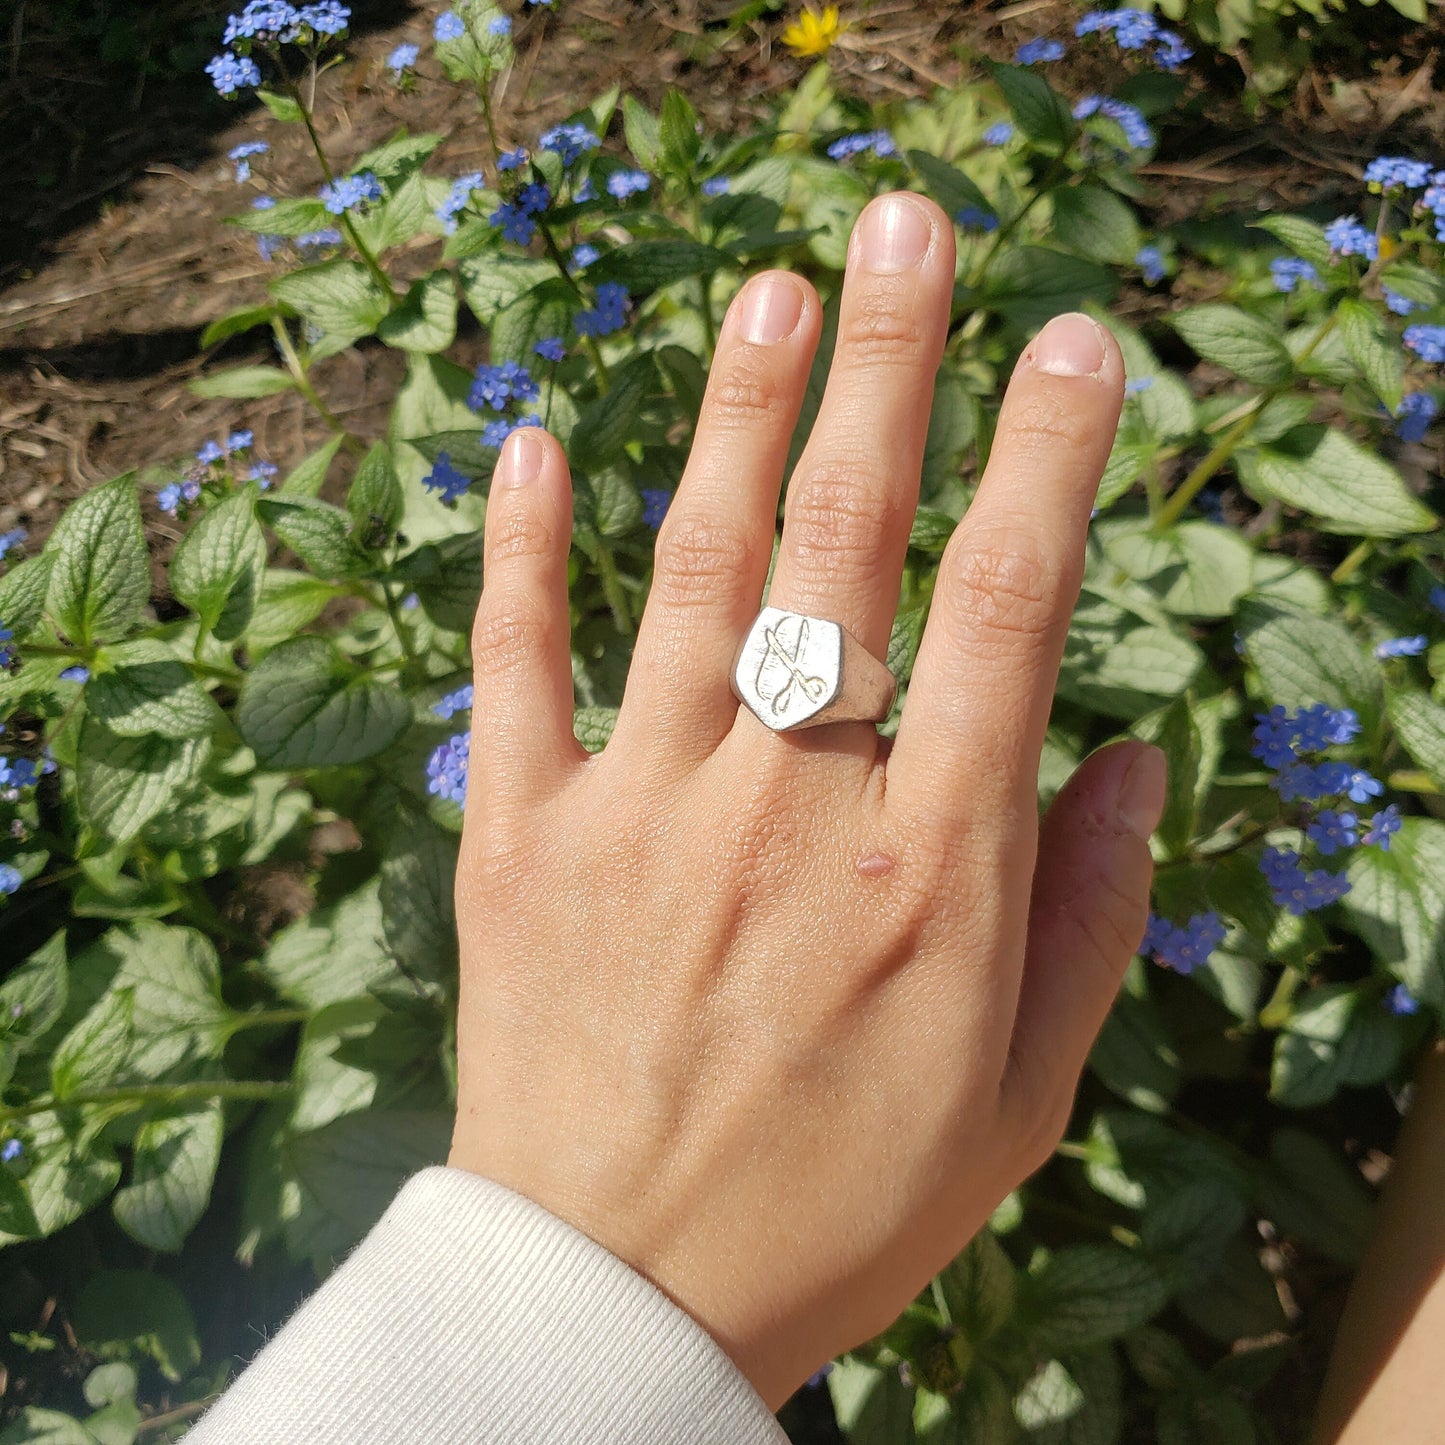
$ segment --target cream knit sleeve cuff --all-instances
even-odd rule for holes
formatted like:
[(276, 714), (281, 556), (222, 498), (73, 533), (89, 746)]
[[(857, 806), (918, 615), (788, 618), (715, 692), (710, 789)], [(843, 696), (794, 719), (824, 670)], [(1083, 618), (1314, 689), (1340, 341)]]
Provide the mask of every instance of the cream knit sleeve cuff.
[(532, 1201), (498, 1184), (458, 1170), (436, 1167), (414, 1175), (360, 1246), (275, 1337), (186, 1438), (187, 1445), (585, 1445), (784, 1445), (787, 1438), (748, 1381), (701, 1326), (617, 1257)]

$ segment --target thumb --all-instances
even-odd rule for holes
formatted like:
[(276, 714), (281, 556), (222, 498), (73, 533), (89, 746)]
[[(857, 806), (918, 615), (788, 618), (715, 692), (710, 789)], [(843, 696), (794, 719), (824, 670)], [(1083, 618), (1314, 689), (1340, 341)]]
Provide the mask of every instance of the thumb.
[(1011, 1051), (1011, 1081), (1023, 1099), (1055, 1116), (1065, 1115), (1089, 1050), (1113, 1002), (1123, 973), (1141, 941), (1146, 924), (1153, 867), (1148, 841), (1165, 807), (1167, 780), (1165, 756), (1157, 747), (1126, 741), (1101, 750), (1084, 761), (1057, 796), (1043, 821), (1034, 879), (1025, 965)]

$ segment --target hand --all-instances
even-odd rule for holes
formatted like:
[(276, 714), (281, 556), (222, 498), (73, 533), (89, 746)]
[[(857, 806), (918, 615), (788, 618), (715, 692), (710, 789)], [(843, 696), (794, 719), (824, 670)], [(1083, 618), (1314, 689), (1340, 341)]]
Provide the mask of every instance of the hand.
[[(574, 741), (567, 586), (571, 486), (561, 447), (541, 430), (517, 430), (505, 444), (488, 503), (484, 587), (473, 639), (476, 688), (466, 820), (457, 888), (462, 952), (459, 1109), (450, 1162), (524, 1193), (631, 1264), (707, 1328), (774, 1409), (824, 1361), (884, 1329), (984, 1222), (1003, 1194), (1046, 1160), (1066, 1124), (1080, 1068), (1144, 927), (1165, 766), (1158, 750), (1127, 742), (1091, 756), (1037, 826), (1036, 773), (1096, 488), (1118, 421), (1124, 372), (1117, 344), (1087, 317), (1058, 317), (1025, 351), (1008, 390), (985, 478), (945, 554), (895, 745), (859, 721), (775, 734), (735, 701), (728, 686), (732, 655), (762, 603), (785, 459), (821, 326), (819, 298), (801, 277), (774, 271), (751, 279), (728, 309), (686, 473), (658, 536), (654, 579), (614, 736), (591, 758)], [(906, 192), (871, 202), (852, 236), (834, 359), (818, 419), (792, 478), (770, 603), (840, 621), (881, 658), (894, 616), (956, 268), (952, 224), (932, 201)]]

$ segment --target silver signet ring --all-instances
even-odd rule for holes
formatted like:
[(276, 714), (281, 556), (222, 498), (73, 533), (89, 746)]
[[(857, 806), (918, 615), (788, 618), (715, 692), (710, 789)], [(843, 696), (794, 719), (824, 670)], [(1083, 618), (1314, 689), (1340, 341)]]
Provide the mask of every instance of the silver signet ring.
[(889, 715), (898, 687), (892, 672), (839, 622), (800, 614), (769, 606), (760, 610), (734, 660), (731, 677), (732, 692), (764, 725), (778, 732), (843, 721), (881, 721)]

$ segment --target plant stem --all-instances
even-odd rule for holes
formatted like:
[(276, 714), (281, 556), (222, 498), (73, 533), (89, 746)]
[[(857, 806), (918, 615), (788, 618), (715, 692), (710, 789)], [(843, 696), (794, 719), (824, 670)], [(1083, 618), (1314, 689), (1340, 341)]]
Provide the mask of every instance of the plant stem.
[[(697, 276), (697, 282), (700, 296), (699, 309), (703, 325), (708, 354), (707, 360), (709, 367), (717, 347), (717, 330), (711, 308), (710, 288), (713, 272)], [(703, 225), (699, 192), (695, 188), (691, 190), (690, 203), (696, 238), (701, 242)]]
[(622, 589), (611, 547), (603, 540), (598, 547), (597, 571), (602, 584), (603, 591), (618, 629), (624, 636), (631, 636), (633, 632), (632, 621), (625, 594)]
[(26, 1104), (0, 1109), (0, 1125), (43, 1113), (92, 1105), (134, 1105), (138, 1108), (151, 1104), (173, 1105), (213, 1099), (230, 1100), (264, 1100), (280, 1097), (290, 1092), (293, 1086), (289, 1082), (223, 1081), (211, 1080), (177, 1084), (164, 1084), (81, 1091), (62, 1099), (49, 1095), (39, 1096)]
[(1345, 582), (1354, 574), (1373, 551), (1373, 541), (1367, 538), (1360, 541), (1331, 574), (1331, 580), (1337, 584)]
[(241, 1014), (232, 1019), (229, 1028), (232, 1035), (257, 1027), (284, 1027), (306, 1022), (310, 1017), (308, 1010), (296, 1008), (267, 1010)]
[[(303, 97), (299, 86), (282, 63), (278, 52), (277, 56), (286, 90), (300, 112), (326, 183), (334, 186), (335, 175), (323, 148), (313, 120), (312, 108)], [(343, 212), (338, 219), (348, 238), (357, 251), (369, 271), (388, 296), (395, 302), (396, 293), (388, 276), (380, 266), (376, 257), (362, 240), (350, 215)]]
[(1413, 792), (1418, 794), (1439, 795), (1442, 790), (1429, 775), (1422, 771), (1404, 770), (1391, 773), (1387, 780), (1389, 787), (1396, 790)]
[(1031, 197), (1019, 211), (1006, 223), (1002, 224), (993, 234), (992, 243), (969, 279), (968, 286), (970, 290), (976, 289), (982, 282), (1001, 249), (1017, 230), (1029, 213), (1067, 171), (1066, 160), (1072, 146), (1054, 158)]
[(403, 673), (409, 673), (417, 662), (417, 656), (410, 637), (402, 625), (399, 610), (389, 585), (384, 581), (378, 584), (388, 616), (391, 622), (404, 656), (405, 662)]
[(1228, 430), (1169, 497), (1157, 514), (1152, 529), (1155, 534), (1162, 533), (1175, 523), (1185, 509), (1213, 476), (1222, 468), (1253, 429), (1263, 402), (1262, 395), (1256, 408), (1240, 419)]
[(1292, 999), (1299, 986), (1304, 980), (1304, 974), (1292, 967), (1286, 967), (1282, 973), (1271, 997), (1258, 1016), (1259, 1025), (1264, 1029), (1279, 1030), (1288, 1022), (1292, 1012)]
[(342, 422), (330, 411), (314, 388), (292, 343), (284, 319), (275, 316), (271, 323), (272, 331), (287, 368), (301, 393), (333, 431), (342, 438), (342, 444), (355, 456), (365, 456), (365, 449), (357, 439), (351, 436)]
[[(1265, 388), (1258, 394), (1199, 464), (1190, 473), (1170, 497), (1155, 520), (1152, 530), (1158, 535), (1177, 521), (1184, 510), (1204, 486), (1231, 458), (1240, 445), (1251, 433), (1260, 415), (1269, 403), (1290, 389), (1291, 381)], [(1309, 342), (1294, 359), (1294, 371), (1298, 369), (1325, 339), (1337, 323), (1335, 314), (1331, 314), (1324, 321)]]
[[(545, 249), (565, 283), (569, 285), (585, 305), (588, 298), (575, 278), (570, 273), (553, 236), (544, 222), (539, 218), (537, 222), (538, 231), (542, 237)], [(610, 374), (602, 356), (595, 337), (585, 336), (583, 340), (597, 370), (599, 391), (605, 394), (611, 387)]]

